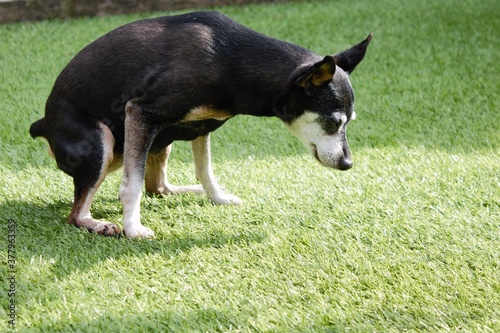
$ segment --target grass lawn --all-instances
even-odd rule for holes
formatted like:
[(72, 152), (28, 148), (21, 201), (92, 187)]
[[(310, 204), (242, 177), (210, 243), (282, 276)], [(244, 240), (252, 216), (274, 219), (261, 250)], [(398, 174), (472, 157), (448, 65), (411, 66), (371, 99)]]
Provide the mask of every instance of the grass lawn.
[[(500, 96), (500, 11), (497, 1), (412, 0), (403, 2), (392, 0), (324, 1), (219, 8), (236, 20), (266, 34), (300, 44), (322, 54), (338, 52), (374, 33), (368, 54), (351, 78), (356, 94), (357, 120), (350, 124), (348, 131), (355, 167), (347, 172), (333, 171), (319, 165), (277, 119), (236, 117), (212, 135), (214, 168), (221, 184), (246, 202), (242, 207), (213, 206), (207, 198), (188, 195), (163, 198), (143, 196), (142, 223), (156, 231), (155, 240), (107, 239), (65, 224), (72, 202), (72, 182), (46, 154), (46, 143), (29, 137), (28, 126), (43, 115), (44, 103), (58, 74), (79, 49), (111, 29), (129, 21), (162, 13), (0, 26), (0, 240), (0, 332), (13, 328), (8, 325), (10, 299), (16, 300), (16, 330), (20, 332), (348, 332), (500, 332)], [(93, 209), (94, 217), (122, 224), (122, 207), (117, 198), (121, 171), (109, 176), (98, 193)], [(169, 174), (173, 184), (195, 183), (189, 143), (175, 143)], [(8, 263), (8, 226), (15, 226), (15, 296), (8, 297), (10, 270)]]

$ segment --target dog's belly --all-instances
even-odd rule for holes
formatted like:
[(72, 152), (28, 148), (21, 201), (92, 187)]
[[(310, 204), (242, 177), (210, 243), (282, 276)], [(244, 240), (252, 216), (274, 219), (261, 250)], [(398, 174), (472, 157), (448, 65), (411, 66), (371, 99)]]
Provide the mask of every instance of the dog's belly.
[(151, 147), (150, 152), (154, 154), (157, 153), (174, 141), (190, 141), (200, 136), (208, 134), (223, 125), (226, 120), (221, 120), (209, 119), (207, 120), (187, 122), (180, 124), (169, 126), (160, 131), (153, 143)]

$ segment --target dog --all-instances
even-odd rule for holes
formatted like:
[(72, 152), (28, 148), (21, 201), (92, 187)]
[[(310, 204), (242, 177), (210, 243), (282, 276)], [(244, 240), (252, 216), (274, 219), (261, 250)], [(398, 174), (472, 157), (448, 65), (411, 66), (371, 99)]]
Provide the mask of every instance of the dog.
[[(130, 238), (154, 237), (154, 232), (140, 223), (140, 205), (143, 183), (147, 192), (155, 194), (206, 193), (213, 203), (239, 205), (242, 201), (219, 186), (212, 169), (210, 150), (210, 133), (238, 114), (279, 117), (286, 126), (309, 150), (316, 160), (328, 167), (346, 171), (352, 167), (351, 153), (346, 139), (346, 125), (355, 118), (353, 92), (349, 76), (362, 59), (372, 38), (372, 33), (362, 42), (342, 52), (322, 57), (305, 48), (269, 37), (241, 25), (219, 12), (194, 12), (185, 14), (140, 20), (117, 28), (83, 48), (60, 73), (46, 102), (45, 115), (30, 126), (32, 138), (43, 137), (49, 142), (49, 152), (61, 170), (71, 176), (74, 182), (74, 200), (68, 223), (105, 236), (119, 236), (122, 230), (115, 224), (94, 219), (90, 211), (94, 196), (108, 173), (124, 165), (119, 194), (123, 207), (123, 233)], [(175, 140), (191, 140), (196, 176), (201, 185), (175, 186), (168, 182), (166, 174), (168, 158)]]

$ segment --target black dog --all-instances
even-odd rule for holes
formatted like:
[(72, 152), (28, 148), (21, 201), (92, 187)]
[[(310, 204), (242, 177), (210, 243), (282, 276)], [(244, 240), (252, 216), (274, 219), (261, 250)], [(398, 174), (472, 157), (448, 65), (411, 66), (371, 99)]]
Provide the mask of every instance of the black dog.
[[(356, 116), (353, 110), (354, 96), (348, 76), (364, 57), (371, 35), (358, 45), (335, 55), (322, 57), (304, 48), (257, 33), (216, 12), (196, 12), (182, 15), (142, 20), (117, 28), (81, 50), (60, 74), (46, 103), (45, 117), (32, 124), (30, 131), (32, 137), (43, 136), (48, 142), (59, 168), (74, 178), (74, 203), (68, 222), (97, 233), (110, 236), (120, 234), (120, 229), (113, 224), (92, 219), (90, 208), (94, 195), (109, 171), (124, 165), (120, 196), (124, 209), (124, 234), (129, 237), (153, 237), (153, 232), (140, 223), (141, 188), (145, 181), (147, 192), (161, 194), (189, 192), (206, 193), (213, 202), (219, 204), (240, 204), (241, 200), (221, 189), (214, 177), (211, 164), (209, 134), (234, 115), (277, 116), (309, 148), (313, 156), (324, 165), (341, 170), (352, 168), (351, 156), (346, 137), (346, 124)], [(167, 160), (174, 140), (191, 140), (197, 178), (202, 186), (171, 186), (166, 176)]]

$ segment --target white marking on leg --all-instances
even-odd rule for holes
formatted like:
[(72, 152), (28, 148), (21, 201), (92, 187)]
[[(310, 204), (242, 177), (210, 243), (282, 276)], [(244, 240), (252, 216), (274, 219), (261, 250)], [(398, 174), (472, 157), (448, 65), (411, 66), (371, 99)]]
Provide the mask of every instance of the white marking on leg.
[(182, 186), (173, 185), (169, 183), (166, 184), (168, 192), (175, 195), (176, 194), (190, 193), (198, 195), (205, 194), (205, 192), (202, 186), (203, 185), (180, 185)]
[(133, 173), (127, 176), (123, 175), (122, 183), (120, 189), (120, 198), (123, 205), (124, 225), (124, 232), (127, 237), (131, 238), (154, 237), (154, 234), (152, 230), (143, 226), (140, 221), (140, 205), (142, 194), (141, 187), (142, 189), (142, 177), (138, 176), (137, 173)]
[(140, 107), (136, 105), (132, 100), (126, 103), (125, 131), (124, 154), (124, 169), (120, 191), (120, 198), (123, 204), (124, 226), (124, 233), (128, 238), (155, 237), (152, 230), (143, 226), (140, 221), (140, 203), (142, 195), (141, 189), (144, 181), (145, 164), (149, 147), (147, 137), (150, 134), (152, 139), (151, 129), (141, 123), (137, 116), (141, 111)]
[(83, 199), (78, 203), (76, 203), (73, 209), (74, 210), (70, 216), (76, 225), (79, 220), (86, 218), (92, 218), (90, 210), (93, 200), (98, 188), (102, 183), (103, 179), (99, 179), (95, 186), (90, 189), (85, 195)]
[(207, 135), (199, 137), (192, 141), (192, 147), (196, 176), (201, 183), (204, 189), (211, 201), (217, 204), (229, 204), (238, 205), (242, 204), (242, 200), (235, 196), (225, 192), (218, 184), (214, 175), (211, 162), (210, 145), (210, 138), (208, 133)]

